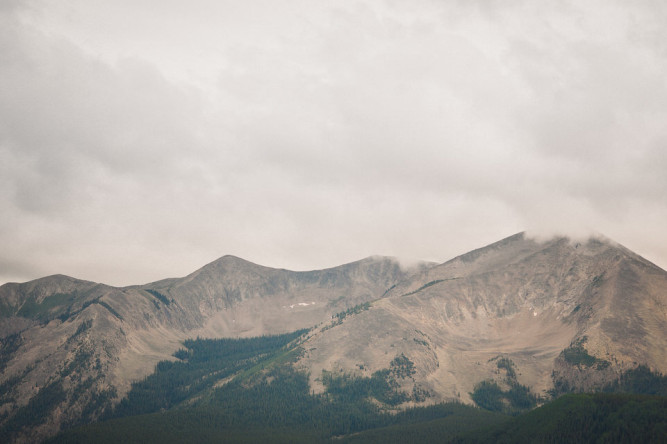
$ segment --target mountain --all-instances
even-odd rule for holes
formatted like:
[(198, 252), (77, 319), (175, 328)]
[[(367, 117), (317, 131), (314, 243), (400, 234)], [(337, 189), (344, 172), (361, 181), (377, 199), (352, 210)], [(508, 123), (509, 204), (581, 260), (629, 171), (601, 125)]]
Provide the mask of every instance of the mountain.
[(232, 256), (225, 256), (181, 279), (162, 281), (140, 287), (141, 289), (156, 292), (175, 302), (187, 312), (196, 314), (193, 325), (201, 326), (215, 336), (257, 335), (290, 331), (315, 325), (340, 310), (379, 297), (390, 287), (405, 278), (411, 271), (403, 271), (396, 260), (390, 258), (374, 257), (333, 268), (323, 270), (300, 272), (263, 267)]
[[(109, 405), (116, 402), (126, 394), (132, 383), (148, 375), (160, 360), (169, 360), (185, 339), (197, 337), (242, 337), (289, 332), (325, 321), (335, 313), (361, 303), (379, 298), (387, 289), (409, 275), (394, 259), (375, 257), (324, 270), (297, 272), (263, 267), (232, 256), (225, 256), (183, 278), (169, 279), (145, 285), (118, 288), (58, 275), (20, 284), (11, 283), (0, 286), (0, 428), (17, 441), (33, 441), (80, 422), (92, 421)], [(10, 433), (12, 428), (23, 429), (20, 433)]]
[[(360, 430), (343, 407), (347, 399), (355, 399), (373, 421), (390, 421), (385, 412), (454, 400), (514, 415), (560, 393), (598, 390), (620, 380), (627, 372), (640, 366), (667, 373), (667, 272), (611, 240), (599, 237), (579, 242), (562, 237), (539, 241), (520, 233), (440, 264), (424, 264), (404, 271), (393, 258), (373, 257), (330, 269), (302, 272), (263, 267), (232, 256), (224, 256), (185, 277), (120, 288), (59, 276), (0, 286), (0, 441), (31, 442), (97, 418), (112, 405), (133, 406), (135, 401), (118, 404), (128, 392), (148, 401), (139, 411), (147, 413), (223, 397), (220, 409), (258, 383), (254, 409), (266, 409), (261, 390), (280, 391), (281, 385), (272, 386), (269, 381), (282, 379), (299, 388), (302, 405), (316, 405), (326, 413), (335, 404), (346, 430)], [(225, 351), (217, 358), (226, 370), (211, 368), (205, 350), (219, 346), (184, 340), (192, 338), (246, 338), (305, 329), (309, 331), (284, 350), (277, 348), (254, 355), (237, 343), (221, 343), (222, 350), (236, 350), (238, 363)], [(151, 404), (165, 389), (161, 377), (179, 386), (181, 395)], [(256, 341), (258, 349), (277, 342), (270, 338)], [(180, 372), (190, 368), (192, 373), (184, 386)], [(149, 382), (131, 387), (154, 371)], [(229, 386), (227, 395), (215, 390)], [(150, 387), (151, 395), (137, 393)], [(275, 365), (290, 365), (290, 371)]]
[(521, 233), (416, 274), (396, 285), (380, 300), (374, 301), (366, 310), (319, 328), (303, 346), (307, 352), (298, 365), (310, 372), (312, 387), (323, 391), (322, 371), (367, 377), (379, 370), (389, 368), (397, 356), (412, 362), (414, 374), (399, 381), (403, 390), (426, 392), (426, 403), (448, 400), (473, 401), (476, 388), (497, 388), (506, 393), (513, 388), (528, 387), (534, 395), (545, 396), (562, 392), (592, 390), (617, 379), (622, 372), (640, 363), (660, 372), (667, 372), (667, 272), (610, 240), (599, 238), (577, 243), (562, 237), (540, 243)]

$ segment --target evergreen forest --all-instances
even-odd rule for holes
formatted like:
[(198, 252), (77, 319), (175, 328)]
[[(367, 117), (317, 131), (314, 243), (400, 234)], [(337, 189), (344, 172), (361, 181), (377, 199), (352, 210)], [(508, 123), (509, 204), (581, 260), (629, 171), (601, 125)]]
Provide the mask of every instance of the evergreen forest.
[(398, 407), (406, 401), (423, 401), (428, 394), (417, 390), (412, 393), (400, 392), (398, 382), (414, 373), (414, 364), (404, 355), (397, 355), (388, 368), (364, 377), (326, 371), (320, 376), (326, 390), (318, 395), (310, 390), (308, 374), (296, 370), (292, 365), (303, 351), (299, 345), (308, 329), (288, 334), (242, 339), (197, 339), (185, 341), (183, 348), (174, 354), (175, 360), (160, 362), (151, 375), (134, 384), (128, 395), (114, 408), (108, 407), (98, 422), (67, 430), (47, 441), (51, 443), (98, 443), (265, 442), (269, 443), (330, 442), (352, 443), (433, 442), (477, 443), (486, 442), (667, 442), (667, 378), (642, 366), (627, 373), (603, 392), (592, 394), (566, 394), (552, 401), (539, 400), (515, 381), (512, 362), (500, 356), (498, 366), (506, 371), (510, 390), (504, 391), (489, 381), (481, 381), (472, 395), (478, 403), (477, 407), (451, 403), (404, 409)]

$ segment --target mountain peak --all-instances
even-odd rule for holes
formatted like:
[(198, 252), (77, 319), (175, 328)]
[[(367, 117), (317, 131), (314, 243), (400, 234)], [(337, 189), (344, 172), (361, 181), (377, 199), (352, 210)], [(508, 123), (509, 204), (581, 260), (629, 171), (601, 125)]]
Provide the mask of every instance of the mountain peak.
[[(11, 393), (25, 406), (34, 395), (34, 387), (43, 387), (51, 380), (58, 381), (69, 394), (81, 389), (76, 381), (95, 380), (97, 392), (114, 386), (122, 397), (133, 380), (144, 378), (160, 359), (171, 359), (183, 339), (199, 336), (219, 338), (273, 334), (314, 327), (298, 365), (308, 370), (315, 391), (323, 369), (370, 377), (377, 371), (388, 369), (396, 359), (414, 364), (414, 374), (400, 383), (407, 393), (430, 393), (432, 402), (454, 398), (467, 403), (476, 383), (492, 378), (500, 384), (506, 383), (500, 364), (512, 363), (517, 381), (539, 394), (555, 387), (559, 381), (584, 389), (598, 386), (637, 362), (664, 372), (667, 359), (667, 299), (667, 273), (606, 237), (596, 236), (584, 240), (564, 237), (537, 238), (523, 231), (438, 265), (419, 263), (406, 264), (393, 257), (371, 256), (335, 267), (309, 271), (292, 271), (262, 266), (232, 255), (222, 256), (185, 277), (173, 278), (138, 286), (115, 288), (60, 275), (0, 287), (0, 334), (14, 335), (3, 352), (4, 376), (23, 375)], [(79, 420), (72, 396), (57, 407), (61, 420)], [(563, 351), (572, 348), (594, 364), (589, 368), (567, 361)], [(65, 368), (76, 377), (63, 377), (63, 366), (70, 361)], [(90, 356), (86, 362), (76, 356)]]
[[(495, 377), (501, 385), (504, 380), (496, 376), (500, 367), (496, 361), (500, 356), (511, 361), (521, 375), (520, 382), (538, 393), (568, 384), (582, 390), (597, 389), (617, 377), (618, 373), (641, 362), (662, 372), (667, 368), (667, 318), (664, 308), (667, 304), (667, 273), (607, 237), (593, 236), (581, 241), (558, 235), (548, 239), (535, 239), (522, 232), (460, 256), (403, 280), (361, 315), (346, 319), (343, 328), (324, 326), (320, 334), (313, 335), (306, 348), (312, 350), (302, 361), (316, 378), (323, 369), (353, 372), (362, 367), (366, 376), (389, 366), (393, 357), (403, 355), (416, 364), (415, 382), (443, 399), (465, 399), (480, 381)], [(586, 367), (562, 354), (569, 346), (596, 364)], [(312, 377), (313, 386), (320, 384)]]
[(255, 267), (260, 267), (267, 268), (247, 260), (237, 256), (231, 255), (225, 255), (217, 259), (204, 266), (205, 267), (213, 266), (214, 267), (248, 267), (246, 266)]

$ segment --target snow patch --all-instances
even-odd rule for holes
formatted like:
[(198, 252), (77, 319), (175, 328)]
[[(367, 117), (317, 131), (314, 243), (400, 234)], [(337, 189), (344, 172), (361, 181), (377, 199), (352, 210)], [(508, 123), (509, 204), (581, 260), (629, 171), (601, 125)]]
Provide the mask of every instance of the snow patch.
[(315, 305), (315, 302), (299, 302), (299, 303), (288, 305), (290, 306), (283, 306), (284, 309), (293, 309), (294, 307), (301, 306), (306, 306)]

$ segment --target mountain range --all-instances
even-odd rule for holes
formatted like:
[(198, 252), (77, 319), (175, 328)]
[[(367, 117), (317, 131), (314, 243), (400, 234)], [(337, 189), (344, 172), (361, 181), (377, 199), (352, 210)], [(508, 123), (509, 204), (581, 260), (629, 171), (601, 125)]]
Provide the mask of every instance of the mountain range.
[(293, 367), (307, 372), (312, 393), (323, 392), (330, 375), (363, 379), (391, 369), (396, 390), (406, 394), (400, 406), (426, 405), (451, 400), (480, 404), (480, 387), (496, 387), (504, 394), (521, 387), (538, 400), (566, 392), (596, 390), (618, 379), (623, 372), (641, 365), (660, 372), (667, 372), (667, 272), (611, 240), (599, 237), (577, 242), (561, 236), (541, 242), (521, 233), (440, 264), (422, 263), (406, 269), (393, 258), (375, 257), (324, 270), (300, 272), (264, 267), (227, 255), (188, 275), (147, 284), (120, 288), (57, 275), (19, 284), (0, 286), (0, 423), (16, 442), (39, 440), (80, 423), (93, 421), (127, 394), (133, 384), (152, 373), (159, 361), (172, 360), (186, 339), (199, 337), (216, 338), (249, 337), (310, 329), (299, 343), (301, 352)]

